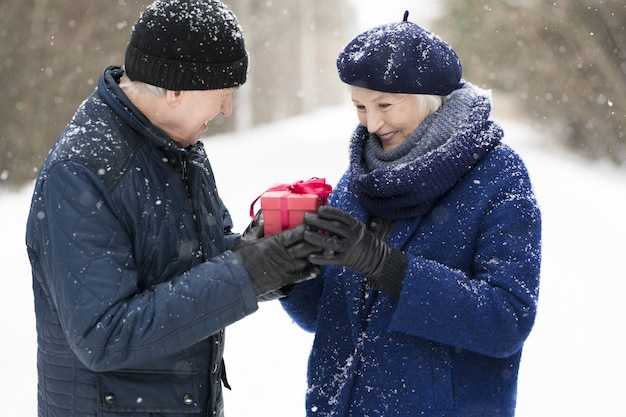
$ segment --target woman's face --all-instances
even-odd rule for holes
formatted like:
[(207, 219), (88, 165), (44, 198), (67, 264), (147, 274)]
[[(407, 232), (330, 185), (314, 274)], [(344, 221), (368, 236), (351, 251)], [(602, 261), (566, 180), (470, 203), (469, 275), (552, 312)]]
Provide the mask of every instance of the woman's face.
[(423, 109), (418, 108), (420, 101), (417, 95), (411, 94), (389, 93), (376, 91), (350, 85), (351, 98), (356, 108), (359, 122), (367, 128), (368, 132), (376, 134), (380, 140), (384, 151), (388, 151), (396, 148), (406, 141), (422, 122), (425, 118)]

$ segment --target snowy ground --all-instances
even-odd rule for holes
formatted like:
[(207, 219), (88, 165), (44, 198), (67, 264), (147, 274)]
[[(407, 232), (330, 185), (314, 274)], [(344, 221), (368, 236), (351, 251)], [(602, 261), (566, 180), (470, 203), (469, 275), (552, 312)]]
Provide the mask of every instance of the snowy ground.
[[(544, 255), (539, 313), (535, 328), (526, 345), (519, 382), (518, 417), (626, 417), (626, 403), (622, 398), (626, 388), (626, 358), (624, 354), (626, 317), (622, 300), (626, 285), (625, 259), (626, 239), (626, 173), (604, 164), (588, 162), (546, 145), (541, 134), (516, 120), (501, 119), (507, 133), (506, 141), (519, 151), (528, 165), (543, 213), (544, 225)], [(248, 223), (249, 205), (264, 189), (277, 182), (290, 182), (315, 176), (324, 177), (333, 185), (347, 165), (347, 139), (356, 119), (346, 104), (234, 135), (223, 135), (206, 141), (222, 197), (230, 208), (239, 231)], [(285, 315), (276, 301), (262, 305), (257, 313), (230, 327), (227, 332), (226, 359), (233, 391), (226, 393), (226, 416), (231, 417), (269, 415), (276, 417), (303, 417), (306, 360), (312, 337), (299, 329)], [(0, 190), (0, 257), (4, 280), (0, 301), (0, 327), (4, 341), (0, 350), (0, 416), (34, 417), (36, 413), (35, 331), (29, 267), (24, 246), (24, 229), (31, 191), (29, 186), (15, 193)]]

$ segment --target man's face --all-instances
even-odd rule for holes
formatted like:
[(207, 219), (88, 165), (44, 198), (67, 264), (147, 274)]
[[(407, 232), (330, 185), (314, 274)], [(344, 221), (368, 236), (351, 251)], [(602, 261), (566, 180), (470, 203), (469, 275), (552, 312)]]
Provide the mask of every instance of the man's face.
[(232, 98), (235, 88), (227, 88), (229, 89), (186, 91), (177, 92), (174, 94), (179, 94), (179, 102), (176, 106), (171, 108), (171, 123), (166, 130), (170, 137), (182, 146), (185, 147), (192, 145), (198, 141), (203, 133), (208, 129), (208, 123), (220, 114), (227, 118), (232, 112)]

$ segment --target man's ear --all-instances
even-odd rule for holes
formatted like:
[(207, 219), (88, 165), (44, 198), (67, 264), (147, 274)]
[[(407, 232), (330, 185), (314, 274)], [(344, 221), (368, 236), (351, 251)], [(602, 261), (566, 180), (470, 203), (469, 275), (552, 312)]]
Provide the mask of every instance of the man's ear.
[(182, 96), (184, 92), (185, 91), (180, 91), (166, 90), (165, 98), (168, 105), (174, 107), (178, 106), (182, 100)]

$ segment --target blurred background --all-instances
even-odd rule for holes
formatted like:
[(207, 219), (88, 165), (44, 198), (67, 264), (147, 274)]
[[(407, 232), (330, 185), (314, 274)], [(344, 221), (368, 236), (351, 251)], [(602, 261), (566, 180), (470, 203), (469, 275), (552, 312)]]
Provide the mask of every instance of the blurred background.
[[(357, 33), (370, 26), (401, 20), (404, 9), (411, 10), (410, 20), (432, 30), (453, 46), (462, 59), (465, 80), (489, 89), (527, 116), (534, 127), (545, 131), (555, 144), (573, 149), (587, 158), (607, 160), (618, 166), (626, 166), (626, 6), (622, 0), (504, 0), (493, 2), (468, 2), (464, 0), (376, 1), (336, 0), (297, 1), (291, 0), (225, 0), (237, 15), (243, 28), (251, 60), (248, 83), (236, 93), (236, 110), (232, 117), (216, 119), (207, 135), (238, 131), (307, 112), (345, 100), (345, 91), (338, 81), (334, 64), (338, 51)], [(132, 25), (149, 1), (127, 0), (98, 1), (48, 0), (5, 0), (0, 3), (0, 183), (3, 188), (18, 188), (33, 179), (49, 149), (78, 106), (92, 92), (102, 71), (107, 65), (121, 64)]]

